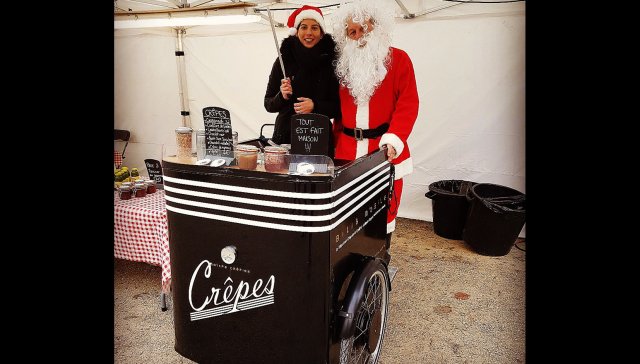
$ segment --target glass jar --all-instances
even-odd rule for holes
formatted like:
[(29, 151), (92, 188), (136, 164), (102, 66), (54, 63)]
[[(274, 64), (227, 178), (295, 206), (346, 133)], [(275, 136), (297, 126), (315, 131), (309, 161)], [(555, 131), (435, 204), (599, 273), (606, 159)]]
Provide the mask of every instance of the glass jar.
[(200, 160), (205, 158), (206, 154), (206, 145), (205, 130), (199, 129), (200, 130), (196, 130), (196, 144), (197, 160)]
[(192, 143), (192, 134), (193, 130), (189, 127), (179, 127), (175, 130), (176, 134), (177, 158), (187, 158), (191, 157)]
[(238, 144), (236, 150), (236, 158), (240, 169), (251, 170), (255, 170), (257, 166), (257, 163), (259, 148), (255, 146), (251, 145), (243, 144)]
[(156, 192), (157, 191), (157, 187), (156, 186), (155, 181), (151, 180), (146, 180), (144, 181), (147, 188), (146, 191), (147, 194), (151, 194)]
[(131, 199), (132, 195), (132, 187), (128, 186), (121, 185), (119, 189), (119, 196), (121, 200), (127, 200)]
[(135, 197), (145, 197), (147, 193), (147, 187), (145, 183), (143, 182), (136, 182), (134, 188)]
[(232, 134), (232, 139), (233, 149), (235, 150), (238, 144), (238, 133), (237, 131), (233, 131)]
[(286, 160), (286, 156), (288, 153), (288, 149), (278, 146), (264, 146), (264, 166), (266, 171), (271, 172), (286, 172), (288, 168), (288, 164)]

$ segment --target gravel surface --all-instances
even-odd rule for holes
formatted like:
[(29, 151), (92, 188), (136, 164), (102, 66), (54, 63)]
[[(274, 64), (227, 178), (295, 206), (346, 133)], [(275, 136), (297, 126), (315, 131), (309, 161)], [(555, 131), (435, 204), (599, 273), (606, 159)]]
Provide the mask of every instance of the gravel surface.
[[(462, 241), (445, 239), (434, 234), (432, 222), (399, 218), (391, 246), (391, 266), (398, 268), (390, 293), (389, 316), (379, 364), (434, 363), (525, 363), (525, 241), (518, 240), (514, 248), (505, 256), (493, 257), (479, 255)], [(172, 304), (168, 298), (169, 309), (164, 312), (160, 310), (159, 299), (161, 268), (143, 263), (114, 259), (114, 363), (194, 363), (175, 352)]]

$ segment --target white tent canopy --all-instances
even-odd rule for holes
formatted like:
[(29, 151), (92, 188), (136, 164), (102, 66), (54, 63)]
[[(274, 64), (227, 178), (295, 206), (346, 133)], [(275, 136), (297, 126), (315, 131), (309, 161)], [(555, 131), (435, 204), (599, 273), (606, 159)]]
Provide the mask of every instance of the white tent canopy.
[[(525, 2), (463, 4), (454, 2), (433, 0), (387, 0), (398, 4), (393, 46), (406, 50), (412, 60), (418, 84), (420, 111), (409, 141), (415, 171), (404, 179), (404, 190), (399, 216), (432, 222), (431, 201), (424, 196), (430, 183), (440, 180), (456, 179), (504, 185), (525, 192)], [(131, 130), (131, 140), (126, 151), (125, 165), (144, 170), (144, 158), (161, 159), (163, 144), (175, 145), (175, 128), (183, 124), (182, 107), (190, 112), (189, 122), (194, 129), (203, 129), (202, 109), (211, 106), (222, 107), (230, 111), (233, 130), (239, 131), (240, 141), (258, 137), (261, 125), (274, 122), (276, 115), (265, 112), (263, 100), (270, 69), (277, 55), (269, 22), (263, 19), (253, 23), (185, 27), (181, 37), (184, 65), (176, 61), (177, 31), (170, 27), (114, 29), (114, 128)], [(208, 10), (206, 16), (221, 16), (225, 14), (256, 15), (269, 4), (276, 22), (285, 22), (292, 10), (306, 4), (321, 6), (339, 3), (326, 1), (309, 1), (296, 3), (270, 3), (258, 2), (229, 9)], [(191, 10), (215, 4), (207, 1), (119, 1), (114, 1), (116, 14), (163, 9), (173, 11), (180, 5), (189, 4)], [(331, 30), (333, 6), (323, 8), (327, 25)], [(279, 42), (288, 35), (286, 26), (275, 29)], [(139, 13), (136, 17), (169, 17), (166, 12), (150, 15)], [(236, 3), (216, 0), (216, 5)], [(181, 99), (181, 77), (185, 100)], [(124, 15), (115, 15), (116, 21)]]

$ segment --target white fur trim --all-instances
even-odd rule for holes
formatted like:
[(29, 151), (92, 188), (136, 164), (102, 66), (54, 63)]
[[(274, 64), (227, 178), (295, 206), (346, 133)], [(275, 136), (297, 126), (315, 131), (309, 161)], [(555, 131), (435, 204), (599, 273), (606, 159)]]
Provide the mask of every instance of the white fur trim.
[(314, 10), (308, 9), (301, 11), (296, 17), (294, 23), (294, 27), (297, 31), (298, 26), (303, 19), (312, 19), (316, 21), (320, 26), (323, 32), (326, 33), (325, 27), (324, 20), (321, 14)]
[(289, 35), (294, 36), (295, 36), (297, 32), (297, 28), (293, 27), (294, 28), (289, 28), (288, 33), (289, 31)]
[[(369, 103), (368, 101), (364, 103), (357, 106), (356, 115), (356, 127), (363, 129), (369, 129)], [(369, 139), (365, 139), (356, 142), (356, 158), (358, 158), (368, 154), (369, 143)]]
[(394, 166), (395, 170), (395, 172), (394, 179), (397, 180), (402, 178), (407, 175), (412, 173), (413, 171), (413, 164), (412, 157), (408, 158), (402, 162)]
[(402, 153), (404, 149), (404, 144), (400, 138), (396, 135), (392, 133), (384, 133), (379, 142), (379, 147), (381, 147), (386, 144), (389, 144), (395, 148), (396, 152), (396, 157), (402, 154)]
[(369, 140), (369, 139), (364, 138), (366, 139), (356, 141), (356, 155), (355, 157), (356, 159), (368, 154)]
[(394, 218), (391, 222), (387, 223), (387, 234), (391, 233), (395, 231), (396, 219)]
[(358, 128), (365, 129), (369, 129), (369, 101), (366, 102), (361, 104), (357, 104), (356, 117), (356, 127)]

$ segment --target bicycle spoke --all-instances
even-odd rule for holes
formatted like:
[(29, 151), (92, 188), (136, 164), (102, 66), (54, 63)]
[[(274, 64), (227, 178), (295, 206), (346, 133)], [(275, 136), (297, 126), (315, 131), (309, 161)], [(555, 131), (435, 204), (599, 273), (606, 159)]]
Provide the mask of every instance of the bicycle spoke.
[(388, 290), (386, 275), (383, 270), (378, 270), (371, 276), (366, 289), (360, 306), (355, 314), (354, 322), (355, 328), (354, 335), (348, 339), (343, 339), (341, 343), (340, 364), (372, 364), (377, 363), (384, 330), (386, 323), (387, 298)]

